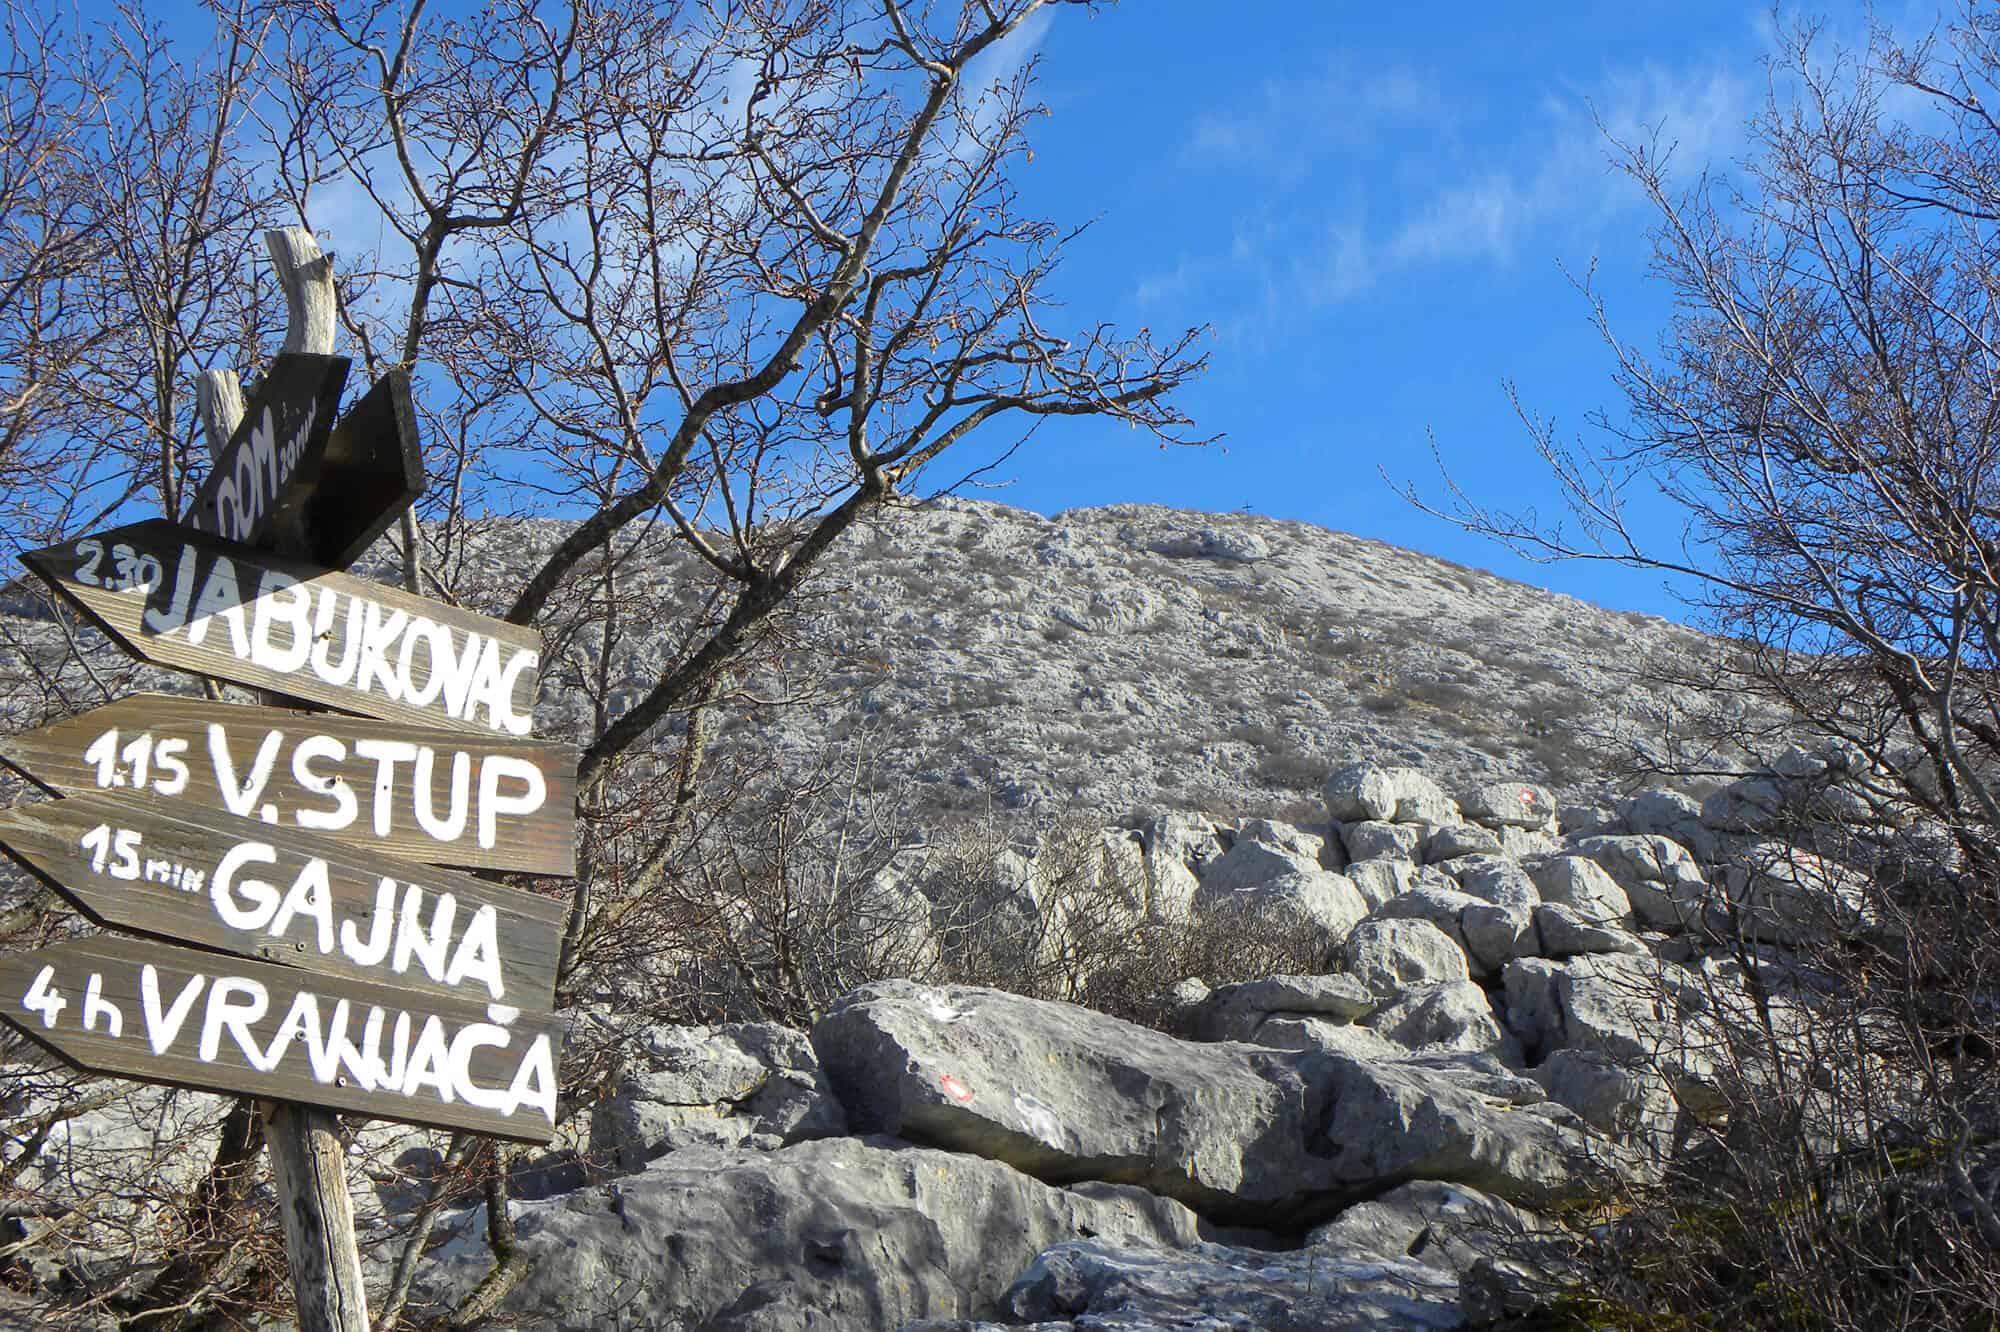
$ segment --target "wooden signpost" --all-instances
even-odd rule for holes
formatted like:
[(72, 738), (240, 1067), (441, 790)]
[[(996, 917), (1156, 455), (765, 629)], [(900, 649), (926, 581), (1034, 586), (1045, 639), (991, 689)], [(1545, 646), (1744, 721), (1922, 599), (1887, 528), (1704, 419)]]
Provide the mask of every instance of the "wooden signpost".
[(422, 862), (566, 876), (574, 873), (573, 820), (577, 751), (571, 746), (317, 713), (205, 701), (199, 698), (141, 694), (0, 741), (0, 761), (53, 793), (134, 791), (285, 828), (336, 835), (351, 844)]
[(158, 519), (98, 533), (23, 555), (27, 566), (133, 655), (159, 665), (227, 680), (378, 718), (517, 736), (527, 736), (538, 687), (541, 643), (537, 632), (293, 559), (281, 558)]
[(564, 913), (560, 902), (445, 870), (409, 864), (330, 838), (245, 823), (170, 801), (127, 794), (116, 797), (85, 795), (0, 811), (0, 848), (99, 923), (242, 956), (475, 1001), (547, 1007), (555, 984), (557, 939)]
[[(266, 234), (295, 319), (286, 345), (236, 420), (234, 377), (218, 374), (203, 384), (216, 465), (180, 524), (157, 519), (90, 534), (24, 556), (28, 567), (138, 659), (255, 688), (270, 707), (141, 694), (0, 742), (0, 760), (59, 798), (0, 811), (0, 848), (103, 926), (149, 937), (87, 936), (0, 959), (0, 1017), (81, 1069), (260, 1099), (302, 1332), (367, 1332), (367, 1309), (336, 1111), (537, 1143), (554, 1134), (562, 1021), (553, 1014), (562, 903), (435, 866), (573, 874), (576, 749), (530, 739), (542, 648), (537, 632), (340, 573), (412, 503), (424, 485), (407, 376), (392, 372), (335, 421), (349, 362), (331, 355), (333, 294), (327, 262), (303, 231)], [(359, 715), (291, 710), (291, 699)]]
[(0, 956), (0, 992), (11, 997), (5, 1015), (29, 1035), (81, 1068), (178, 1086), (324, 1106), (358, 1114), (542, 1143), (554, 1132), (557, 1105), (556, 1062), (562, 1023), (546, 1011), (471, 1002), (137, 940), (104, 937), (69, 941), (26, 953)]

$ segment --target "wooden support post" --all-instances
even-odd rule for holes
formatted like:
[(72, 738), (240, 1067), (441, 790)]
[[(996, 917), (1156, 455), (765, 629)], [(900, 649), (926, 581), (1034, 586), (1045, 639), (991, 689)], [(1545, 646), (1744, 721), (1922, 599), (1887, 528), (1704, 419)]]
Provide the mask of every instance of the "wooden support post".
[[(336, 1116), (327, 1110), (272, 1101), (263, 1105), (267, 1146), (282, 1219), (301, 1332), (369, 1332), (368, 1314), (352, 1206)], [(336, 298), (330, 263), (306, 228), (282, 228), (265, 232), (265, 242), (287, 300), (289, 324), (283, 349), (325, 355), (333, 354)], [(211, 450), (218, 452), (235, 432), (245, 407), (233, 372), (210, 371), (198, 385), (197, 401)], [(285, 705), (290, 701), (272, 694), (263, 701)], [(276, 552), (304, 556), (305, 551)]]
[(288, 1263), (294, 1287), (300, 1332), (368, 1332), (368, 1313), (345, 1165), (345, 1149), (338, 1132), (336, 1115), (322, 1109), (287, 1103), (265, 1103), (263, 1109), (269, 1156), (284, 1229)]

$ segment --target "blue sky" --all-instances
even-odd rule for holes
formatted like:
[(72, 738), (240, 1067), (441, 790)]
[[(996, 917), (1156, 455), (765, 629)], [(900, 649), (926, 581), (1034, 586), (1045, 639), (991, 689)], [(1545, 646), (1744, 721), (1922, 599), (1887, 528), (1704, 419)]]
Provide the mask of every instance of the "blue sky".
[[(1221, 446), (1162, 454), (1120, 426), (1077, 424), (1046, 432), (1008, 466), (1015, 483), (991, 497), (1043, 511), (1126, 499), (1300, 519), (1418, 549), (1619, 608), (1686, 617), (1658, 576), (1581, 563), (1534, 565), (1413, 509), (1391, 493), (1377, 469), (1437, 491), (1426, 430), (1465, 489), (1498, 507), (1561, 507), (1501, 387), (1511, 379), (1530, 408), (1586, 434), (1585, 413), (1617, 404), (1607, 356), (1568, 277), (1595, 262), (1613, 322), (1628, 340), (1650, 346), (1668, 308), (1647, 277), (1646, 205), (1610, 167), (1591, 107), (1614, 126), (1659, 125), (1685, 171), (1725, 166), (1744, 151), (1745, 123), (1763, 97), (1772, 23), (1767, 5), (1734, 3), (1385, 6), (1299, 2), (1246, 8), (1185, 0), (1145, 0), (1090, 16), (1063, 11), (1027, 35), (1051, 117), (1037, 126), (1023, 203), (1061, 220), (1097, 219), (1065, 265), (1059, 286), (1075, 313), (1165, 329), (1214, 324), (1213, 371), (1182, 399), (1204, 428), (1228, 435)], [(1866, 33), (1862, 10), (1827, 12), (1833, 33), (1854, 41)], [(1679, 540), (1673, 514), (1657, 504), (1641, 514), (1665, 542)]]

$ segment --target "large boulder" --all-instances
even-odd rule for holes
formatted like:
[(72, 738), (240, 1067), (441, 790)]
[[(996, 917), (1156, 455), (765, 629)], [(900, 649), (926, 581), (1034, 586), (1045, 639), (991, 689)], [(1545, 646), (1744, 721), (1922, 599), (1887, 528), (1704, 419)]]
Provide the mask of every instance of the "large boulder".
[(1230, 850), (1201, 869), (1200, 880), (1203, 894), (1224, 894), (1239, 889), (1255, 887), (1291, 873), (1321, 873), (1324, 839), (1290, 825), (1268, 820), (1253, 820), (1243, 826)]
[(1542, 902), (1571, 908), (1585, 922), (1606, 925), (1623, 923), (1631, 914), (1631, 904), (1627, 893), (1603, 866), (1590, 857), (1579, 855), (1559, 855), (1542, 860), (1532, 867), (1531, 876)]
[(813, 1030), (814, 1047), (854, 1127), (1001, 1160), (1053, 1184), (1090, 1179), (1139, 1184), (1223, 1220), (1266, 1225), (1307, 1222), (1356, 1197), (1407, 1177), (1447, 1178), (1526, 1200), (1578, 1189), (1581, 1122), (1518, 1079), (1502, 1095), (1487, 1074), (1410, 1062), (1386, 1065), (1337, 1054), (1185, 1042), (1084, 1009), (971, 987), (925, 987), (893, 980), (864, 987), (843, 999)]
[(1660, 835), (1614, 835), (1585, 837), (1576, 841), (1576, 852), (1595, 861), (1607, 871), (1625, 893), (1635, 914), (1649, 927), (1667, 930), (1683, 930), (1698, 918), (1708, 896), (1708, 884), (1690, 852), (1679, 843)]
[(1513, 827), (1526, 829), (1553, 830), (1557, 815), (1557, 804), (1551, 792), (1539, 785), (1517, 781), (1504, 781), (1483, 784), (1461, 794), (1458, 802), (1466, 817), (1477, 823), (1492, 827)]
[(768, 1024), (735, 1024), (716, 1027), (650, 1027), (628, 1039), (626, 1065), (616, 1076), (611, 1094), (591, 1107), (589, 1153), (598, 1164), (632, 1173), (665, 1153), (691, 1146), (774, 1148), (807, 1139), (843, 1134), (845, 1119), (820, 1073), (810, 1042), (802, 1032)]
[(1336, 1023), (1352, 1023), (1374, 1012), (1380, 1000), (1362, 983), (1350, 975), (1299, 976), (1287, 975), (1222, 986), (1211, 993), (1194, 1026), (1201, 1040), (1257, 1042), (1259, 1029), (1272, 1017), (1290, 1018), (1309, 1017), (1328, 1019)]
[(1362, 922), (1351, 931), (1342, 949), (1343, 968), (1381, 998), (1392, 999), (1407, 987), (1470, 980), (1468, 960), (1462, 946), (1434, 922), (1418, 917), (1376, 917)]
[(1379, 767), (1363, 763), (1346, 765), (1332, 772), (1322, 790), (1330, 818), (1341, 824), (1373, 820), (1436, 827), (1464, 822), (1457, 803), (1432, 779), (1417, 769), (1402, 767)]
[(1319, 931), (1329, 947), (1339, 944), (1350, 928), (1368, 914), (1367, 902), (1347, 877), (1329, 870), (1297, 870), (1235, 890), (1217, 890), (1204, 883), (1196, 899), (1196, 915), (1232, 917), (1286, 926), (1303, 926)]
[[(991, 1316), (1013, 1277), (1051, 1245), (1086, 1236), (1180, 1248), (1197, 1240), (1197, 1219), (1182, 1206), (1141, 1190), (1101, 1184), (1054, 1188), (995, 1162), (879, 1140), (843, 1138), (806, 1142), (778, 1151), (702, 1148), (680, 1150), (609, 1186), (513, 1206), (514, 1225), (529, 1268), (499, 1312), (512, 1325), (580, 1332), (606, 1328), (751, 1332), (779, 1328), (890, 1329), (917, 1318)], [(490, 1269), (481, 1207), (459, 1216), (421, 1271), (412, 1313), (423, 1314), (464, 1296)]]
[(1408, 860), (1377, 859), (1358, 861), (1349, 865), (1344, 874), (1358, 890), (1371, 911), (1404, 892), (1419, 885), (1420, 879), (1418, 867)]
[(1369, 820), (1339, 825), (1339, 830), (1348, 858), (1353, 862), (1364, 862), (1382, 859), (1414, 861), (1422, 838), (1421, 830), (1417, 826), (1378, 820)]
[(1171, 812), (1146, 821), (1139, 830), (1146, 886), (1145, 910), (1148, 919), (1158, 922), (1184, 922), (1190, 917), (1199, 882), (1198, 869), (1222, 854), (1223, 849), (1210, 820), (1192, 815)]
[(1522, 1056), (1519, 1042), (1499, 1023), (1484, 990), (1467, 980), (1444, 984), (1412, 987), (1362, 1019), (1363, 1026), (1406, 1050), (1418, 1053), (1433, 1051), (1490, 1053), (1505, 1063), (1518, 1064)]
[[(1407, 1332), (1445, 1332), (1465, 1326), (1459, 1281), (1450, 1271), (1404, 1256), (1372, 1254), (1349, 1259), (1327, 1251), (1270, 1252), (1203, 1243), (1187, 1251), (1087, 1239), (1064, 1243), (1039, 1256), (1004, 1296), (1009, 1326), (1020, 1332), (1253, 1332), (1378, 1332), (1389, 1327)], [(931, 1323), (905, 1328), (902, 1332), (976, 1332), (969, 1324)]]

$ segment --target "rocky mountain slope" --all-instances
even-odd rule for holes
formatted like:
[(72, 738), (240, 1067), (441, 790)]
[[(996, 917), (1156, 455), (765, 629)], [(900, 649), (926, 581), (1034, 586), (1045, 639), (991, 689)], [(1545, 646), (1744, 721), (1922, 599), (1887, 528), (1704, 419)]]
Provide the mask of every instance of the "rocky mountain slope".
[[(734, 717), (787, 754), (813, 755), (831, 739), (859, 741), (880, 785), (905, 782), (930, 805), (1055, 813), (1177, 810), (1277, 814), (1311, 805), (1325, 773), (1348, 760), (1420, 766), (1450, 786), (1502, 775), (1527, 776), (1570, 798), (1601, 791), (1637, 749), (1660, 755), (1667, 735), (1690, 717), (1688, 692), (1656, 678), (1663, 667), (1711, 656), (1714, 643), (1660, 618), (1615, 612), (1421, 554), (1299, 522), (1131, 505), (1073, 510), (1050, 518), (995, 503), (946, 498), (895, 514), (839, 546), (803, 604), (807, 645), (834, 665), (816, 705)], [(615, 667), (613, 710), (640, 696), (672, 629), (630, 643)], [(526, 533), (517, 528), (475, 562), (499, 586)], [(644, 571), (670, 605), (685, 571), (668, 554)], [(534, 524), (528, 545), (554, 539), (554, 529)]]

